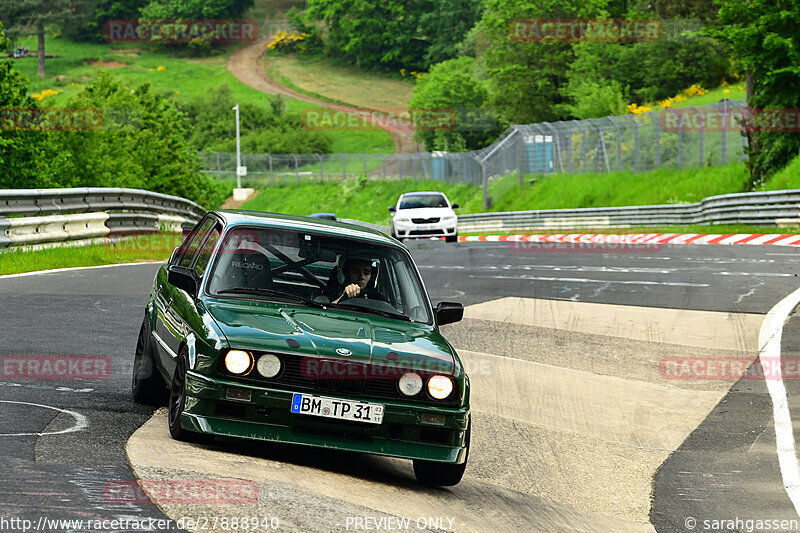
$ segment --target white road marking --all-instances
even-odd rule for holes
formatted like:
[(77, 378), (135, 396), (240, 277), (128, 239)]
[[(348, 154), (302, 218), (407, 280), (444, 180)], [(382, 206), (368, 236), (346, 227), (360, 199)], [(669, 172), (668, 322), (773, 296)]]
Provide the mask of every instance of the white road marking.
[(85, 270), (92, 269), (106, 268), (137, 265), (145, 265), (162, 264), (166, 261), (156, 261), (154, 262), (142, 262), (126, 263), (103, 265), (80, 267), (72, 267), (46, 270), (4, 275), (0, 276), (0, 280), (10, 278), (28, 277), (29, 276), (44, 274), (60, 273), (64, 272)]
[(499, 279), (522, 280), (585, 283), (591, 283), (633, 285), (657, 285), (672, 286), (695, 287), (708, 287), (710, 284), (700, 283), (666, 282), (654, 281), (622, 280), (605, 280), (581, 278), (562, 278), (534, 276), (511, 276), (469, 275), (470, 278)]
[(88, 419), (82, 414), (72, 411), (46, 405), (27, 402), (3, 400), (0, 400), (0, 403), (26, 405), (54, 410), (72, 416), (75, 420), (75, 424), (72, 426), (63, 430), (52, 432), (32, 432), (10, 433), (0, 433), (0, 437), (11, 436), (34, 436), (55, 435), (80, 431), (88, 427)]
[[(782, 379), (780, 365), (770, 365), (774, 378), (765, 380), (773, 405), (773, 414), (776, 437), (776, 446), (783, 483), (785, 489), (795, 508), (796, 512), (800, 515), (800, 471), (796, 457), (794, 436), (788, 404), (786, 389)], [(783, 299), (770, 310), (763, 321), (759, 334), (759, 356), (764, 364), (770, 360), (780, 359), (782, 332), (785, 323), (791, 313), (800, 301), (800, 288)]]

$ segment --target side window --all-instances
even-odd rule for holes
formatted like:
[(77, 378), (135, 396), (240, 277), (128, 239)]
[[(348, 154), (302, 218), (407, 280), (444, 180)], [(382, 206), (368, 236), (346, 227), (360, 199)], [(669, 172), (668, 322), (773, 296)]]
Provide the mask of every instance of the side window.
[(219, 227), (215, 226), (210, 232), (209, 235), (200, 251), (194, 268), (196, 273), (199, 277), (203, 277), (205, 271), (211, 259), (212, 254), (220, 237), (221, 233)]
[(193, 230), (193, 235), (189, 235), (190, 240), (182, 252), (181, 256), (178, 261), (178, 265), (184, 267), (190, 267), (195, 254), (208, 233), (215, 222), (214, 218), (208, 217), (203, 222), (198, 229)]

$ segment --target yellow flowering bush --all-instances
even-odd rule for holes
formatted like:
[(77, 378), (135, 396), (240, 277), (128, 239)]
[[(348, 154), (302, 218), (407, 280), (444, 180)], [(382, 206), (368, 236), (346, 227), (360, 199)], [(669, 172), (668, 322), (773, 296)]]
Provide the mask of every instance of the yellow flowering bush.
[(683, 92), (687, 97), (700, 96), (707, 94), (708, 90), (704, 89), (701, 85), (697, 84), (693, 84), (693, 85), (683, 91)]
[(167, 69), (163, 66), (158, 66), (157, 69), (159, 71), (164, 71)]
[(279, 30), (275, 35), (272, 41), (268, 45), (268, 49), (281, 52), (291, 52), (299, 50), (304, 50), (303, 41), (310, 35), (307, 33), (298, 33)]
[(52, 89), (47, 89), (45, 90), (44, 90), (39, 93), (34, 93), (30, 96), (38, 101), (42, 102), (41, 101), (48, 96), (53, 96), (59, 94), (59, 91), (51, 90)]
[(627, 106), (628, 111), (632, 114), (639, 114), (646, 113), (652, 110), (652, 108), (645, 105), (640, 107), (637, 103), (633, 103)]

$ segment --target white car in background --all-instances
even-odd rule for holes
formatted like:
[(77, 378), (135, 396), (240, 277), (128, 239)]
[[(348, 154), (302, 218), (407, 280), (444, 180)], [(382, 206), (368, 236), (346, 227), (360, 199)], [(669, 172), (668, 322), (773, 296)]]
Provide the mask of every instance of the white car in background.
[(444, 236), (447, 242), (457, 242), (457, 216), (453, 210), (459, 207), (458, 203), (451, 204), (443, 193), (434, 191), (422, 191), (402, 194), (399, 198), (396, 206), (390, 206), (388, 211), (392, 212), (391, 231), (393, 237), (401, 241), (406, 238), (420, 238), (440, 236)]

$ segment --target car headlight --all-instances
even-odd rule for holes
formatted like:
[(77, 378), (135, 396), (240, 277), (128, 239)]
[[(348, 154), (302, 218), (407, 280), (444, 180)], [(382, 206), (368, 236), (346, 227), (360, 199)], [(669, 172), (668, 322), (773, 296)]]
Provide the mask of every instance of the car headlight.
[(442, 217), (442, 221), (451, 221), (456, 219), (458, 217), (454, 216), (444, 216), (446, 217)]
[(258, 373), (265, 378), (272, 378), (278, 375), (281, 369), (281, 361), (275, 354), (264, 354), (258, 358), (256, 366)]
[(247, 352), (239, 350), (230, 350), (225, 356), (225, 367), (231, 373), (239, 375), (247, 373), (252, 368), (252, 360), (251, 355)]
[(403, 218), (399, 217), (395, 219), (397, 223), (398, 222), (409, 222), (410, 220), (410, 218), (402, 217)]
[(428, 381), (428, 392), (433, 398), (441, 400), (447, 398), (451, 393), (453, 389), (453, 385), (452, 380), (448, 377), (440, 375), (433, 375)]
[(399, 380), (398, 385), (400, 392), (407, 396), (413, 396), (417, 394), (422, 390), (423, 382), (422, 378), (417, 373), (405, 373)]

